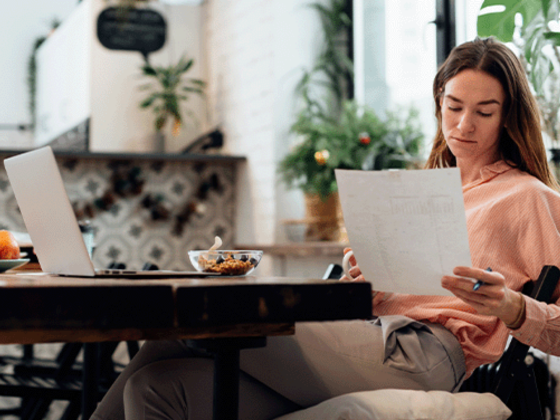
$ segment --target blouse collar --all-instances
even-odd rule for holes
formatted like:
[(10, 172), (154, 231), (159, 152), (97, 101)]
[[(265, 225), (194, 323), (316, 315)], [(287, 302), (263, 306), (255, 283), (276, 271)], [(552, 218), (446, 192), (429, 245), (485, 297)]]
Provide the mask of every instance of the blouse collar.
[(464, 192), (476, 186), (489, 181), (499, 175), (512, 169), (513, 169), (513, 166), (509, 164), (504, 160), (499, 160), (482, 168), (480, 171), (481, 177), (475, 181), (463, 186), (463, 190)]

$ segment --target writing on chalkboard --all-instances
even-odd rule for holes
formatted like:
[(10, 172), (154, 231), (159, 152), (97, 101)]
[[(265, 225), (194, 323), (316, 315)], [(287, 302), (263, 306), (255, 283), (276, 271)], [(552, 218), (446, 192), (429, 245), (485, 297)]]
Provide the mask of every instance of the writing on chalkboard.
[(162, 15), (153, 10), (147, 9), (128, 9), (124, 10), (110, 7), (103, 10), (100, 14), (97, 21), (97, 35), (101, 44), (108, 49), (115, 50), (137, 51), (142, 53), (146, 58), (149, 53), (157, 51), (165, 44), (166, 36), (166, 23)]

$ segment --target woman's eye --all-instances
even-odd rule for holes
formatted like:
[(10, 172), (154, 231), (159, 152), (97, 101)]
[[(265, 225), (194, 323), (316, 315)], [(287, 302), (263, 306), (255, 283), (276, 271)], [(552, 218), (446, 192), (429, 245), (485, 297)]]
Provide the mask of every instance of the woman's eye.
[(492, 116), (492, 113), (487, 113), (479, 112), (479, 116), (480, 115), (484, 117), (488, 117)]
[(448, 109), (451, 111), (456, 112), (461, 110), (461, 108), (457, 107), (448, 106)]

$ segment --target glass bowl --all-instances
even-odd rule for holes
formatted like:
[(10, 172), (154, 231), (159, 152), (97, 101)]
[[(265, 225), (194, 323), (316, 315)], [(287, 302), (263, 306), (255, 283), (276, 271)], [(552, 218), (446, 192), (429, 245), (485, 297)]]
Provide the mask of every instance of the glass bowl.
[(254, 250), (215, 250), (211, 251), (205, 250), (199, 250), (197, 251), (189, 251), (188, 253), (191, 263), (197, 271), (207, 273), (215, 273), (218, 275), (238, 276), (250, 274), (257, 266), (261, 260), (264, 251)]

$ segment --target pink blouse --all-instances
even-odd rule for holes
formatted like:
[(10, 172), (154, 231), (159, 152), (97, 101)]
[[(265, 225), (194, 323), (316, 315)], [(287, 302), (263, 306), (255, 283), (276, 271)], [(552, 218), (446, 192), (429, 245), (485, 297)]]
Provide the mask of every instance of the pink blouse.
[[(534, 177), (517, 169), (512, 168), (502, 160), (481, 169), (481, 179), (463, 187), (470, 248), (473, 267), (489, 268), (504, 275), (508, 287), (519, 292), (527, 281), (537, 279), (544, 265), (554, 265), (560, 267), (560, 194), (551, 189)], [(378, 293), (373, 300), (375, 315), (403, 314), (413, 319), (442, 324), (455, 335), (461, 344), (465, 355), (468, 376), (480, 365), (494, 362), (499, 359), (506, 345), (509, 333), (513, 334), (517, 339), (542, 351), (560, 356), (560, 285), (553, 294), (557, 304), (545, 304), (526, 297), (526, 319), (519, 329), (511, 331), (496, 317), (477, 314), (475, 310), (456, 297), (434, 296), (419, 296), (391, 293)]]

